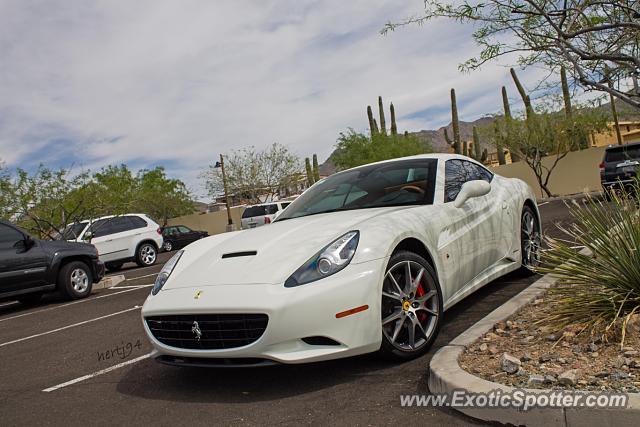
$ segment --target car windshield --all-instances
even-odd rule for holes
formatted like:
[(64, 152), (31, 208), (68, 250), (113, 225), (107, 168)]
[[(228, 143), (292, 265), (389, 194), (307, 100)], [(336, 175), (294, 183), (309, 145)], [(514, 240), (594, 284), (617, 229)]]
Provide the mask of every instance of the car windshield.
[(617, 147), (610, 149), (606, 150), (606, 162), (622, 162), (626, 160), (640, 160), (640, 145), (636, 146), (626, 147)]
[(79, 223), (75, 223), (67, 226), (62, 233), (61, 240), (74, 240), (78, 238), (88, 223), (84, 222), (81, 222)]
[(335, 174), (319, 182), (300, 196), (278, 217), (277, 221), (317, 214), (337, 211), (392, 206), (428, 204), (433, 203), (437, 159), (412, 159), (407, 160), (375, 164)]

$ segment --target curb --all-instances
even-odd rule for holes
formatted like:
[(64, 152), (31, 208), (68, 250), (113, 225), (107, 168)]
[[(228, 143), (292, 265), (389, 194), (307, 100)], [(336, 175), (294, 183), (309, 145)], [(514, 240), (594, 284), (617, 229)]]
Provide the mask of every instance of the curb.
[[(506, 394), (519, 390), (534, 394), (546, 393), (549, 389), (520, 389), (493, 382), (477, 377), (462, 369), (457, 362), (465, 348), (493, 329), (495, 323), (506, 320), (522, 307), (531, 302), (543, 293), (558, 280), (547, 274), (516, 295), (465, 331), (437, 352), (430, 361), (428, 387), (431, 394), (444, 394), (452, 396), (454, 392), (464, 391), (469, 394), (495, 392)], [(624, 408), (610, 409), (598, 408), (562, 407), (534, 408), (525, 412), (515, 407), (452, 407), (456, 410), (474, 418), (486, 421), (506, 424), (549, 427), (554, 426), (599, 426), (635, 425), (640, 417), (640, 393), (628, 393), (628, 406)], [(589, 392), (575, 391), (574, 394), (589, 395)]]
[(125, 275), (114, 275), (105, 277), (99, 282), (93, 285), (92, 290), (97, 290), (102, 289), (109, 288), (113, 287), (126, 280)]

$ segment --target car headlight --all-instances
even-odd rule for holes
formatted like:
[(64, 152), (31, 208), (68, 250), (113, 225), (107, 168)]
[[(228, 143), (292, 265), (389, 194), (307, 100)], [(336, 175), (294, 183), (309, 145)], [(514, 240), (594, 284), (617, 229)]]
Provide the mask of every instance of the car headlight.
[(155, 296), (162, 288), (168, 279), (179, 260), (183, 254), (184, 250), (180, 250), (166, 263), (164, 265), (157, 277), (151, 292)]
[(359, 239), (359, 231), (350, 231), (337, 239), (321, 250), (306, 262), (291, 275), (285, 282), (285, 287), (293, 287), (309, 283), (318, 280), (336, 273), (344, 268), (349, 264), (355, 253)]

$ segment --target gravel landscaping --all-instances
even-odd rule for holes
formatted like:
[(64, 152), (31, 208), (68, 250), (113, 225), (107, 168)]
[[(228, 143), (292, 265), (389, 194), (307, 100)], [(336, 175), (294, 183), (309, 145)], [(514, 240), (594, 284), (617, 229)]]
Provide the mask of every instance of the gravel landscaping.
[(554, 300), (555, 295), (548, 294), (523, 308), (509, 320), (497, 323), (492, 330), (466, 349), (459, 361), (461, 367), (470, 373), (488, 380), (515, 387), (607, 391), (640, 392), (640, 315), (634, 315), (629, 322), (623, 347), (619, 335), (610, 335), (604, 340), (601, 331), (595, 333), (570, 325), (558, 331), (537, 322), (553, 311), (557, 304)]

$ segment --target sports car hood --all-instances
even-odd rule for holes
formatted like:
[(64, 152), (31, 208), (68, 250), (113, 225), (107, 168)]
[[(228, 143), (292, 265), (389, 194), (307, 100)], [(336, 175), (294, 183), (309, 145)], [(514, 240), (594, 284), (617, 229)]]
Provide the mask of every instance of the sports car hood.
[[(279, 221), (258, 228), (235, 232), (221, 234), (200, 240), (188, 246), (163, 289), (225, 285), (262, 284), (281, 284), (300, 266), (324, 247), (345, 233), (352, 230), (360, 230), (364, 222), (406, 207), (389, 207), (329, 213)], [(358, 251), (353, 261), (357, 263)]]

